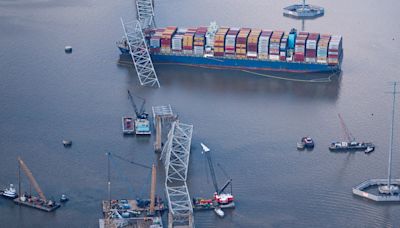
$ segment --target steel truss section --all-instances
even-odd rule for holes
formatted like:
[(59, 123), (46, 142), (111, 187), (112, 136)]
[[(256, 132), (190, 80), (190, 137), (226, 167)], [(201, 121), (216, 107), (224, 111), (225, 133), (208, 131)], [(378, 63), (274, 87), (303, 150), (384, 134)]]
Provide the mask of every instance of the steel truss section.
[(171, 118), (174, 117), (174, 116), (171, 105), (166, 106), (166, 105), (164, 106), (154, 106), (152, 107), (153, 115), (153, 121), (155, 126), (156, 124), (156, 117), (159, 116), (161, 117), (161, 119)]
[(177, 121), (172, 123), (171, 131), (168, 134), (168, 139), (164, 147), (162, 152), (161, 159), (163, 159), (166, 173), (166, 181), (171, 182), (177, 181), (181, 181), (186, 182), (187, 176), (189, 161), (191, 141), (193, 129), (193, 125), (184, 124)]
[(154, 28), (155, 28), (154, 13), (154, 9), (152, 0), (136, 0), (137, 17), (141, 24), (143, 29)]
[(172, 225), (186, 225), (191, 226), (191, 221), (193, 221), (193, 209), (191, 200), (186, 183), (184, 182), (182, 186), (177, 186), (171, 187), (166, 183), (167, 196), (169, 207), (169, 209), (172, 214)]
[(142, 30), (142, 28), (139, 21), (135, 21), (126, 23), (125, 24), (121, 17), (121, 21), (125, 34), (125, 38), (128, 43), (130, 54), (133, 62), (141, 85), (144, 86), (155, 86), (160, 87), (160, 85), (154, 68)]

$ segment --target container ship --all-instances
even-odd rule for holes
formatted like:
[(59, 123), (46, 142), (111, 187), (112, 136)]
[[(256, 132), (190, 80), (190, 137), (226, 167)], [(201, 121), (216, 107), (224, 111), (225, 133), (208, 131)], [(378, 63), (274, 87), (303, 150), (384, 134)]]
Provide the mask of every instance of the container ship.
[[(342, 40), (342, 36), (338, 35), (334, 35), (304, 32), (297, 32), (294, 28), (290, 32), (245, 28), (239, 28), (219, 27), (215, 23), (211, 23), (209, 27), (185, 28), (179, 28), (175, 26), (171, 26), (145, 31), (145, 35), (151, 57), (154, 63), (166, 63), (208, 67), (215, 68), (228, 68), (254, 70), (263, 70), (302, 73), (321, 72), (339, 72), (341, 69), (341, 64), (343, 57)], [(121, 41), (116, 43), (122, 54), (129, 54), (129, 48), (125, 38)]]

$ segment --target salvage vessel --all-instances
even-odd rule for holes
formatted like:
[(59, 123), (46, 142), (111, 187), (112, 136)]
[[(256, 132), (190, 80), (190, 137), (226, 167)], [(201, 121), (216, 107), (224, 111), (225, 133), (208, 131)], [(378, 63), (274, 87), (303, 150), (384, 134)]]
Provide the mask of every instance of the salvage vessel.
[[(304, 32), (297, 32), (294, 28), (290, 32), (245, 28), (238, 28), (220, 27), (215, 23), (211, 23), (209, 27), (185, 28), (179, 28), (175, 26), (169, 26), (165, 28), (152, 29), (144, 31), (151, 58), (154, 63), (162, 63), (175, 64), (216, 68), (226, 68), (256, 70), (263, 70), (302, 73), (319, 72), (326, 72), (331, 73), (340, 71), (343, 57), (342, 40), (342, 36), (338, 35), (334, 35)], [(128, 41), (124, 38), (116, 43), (122, 54), (129, 54)]]

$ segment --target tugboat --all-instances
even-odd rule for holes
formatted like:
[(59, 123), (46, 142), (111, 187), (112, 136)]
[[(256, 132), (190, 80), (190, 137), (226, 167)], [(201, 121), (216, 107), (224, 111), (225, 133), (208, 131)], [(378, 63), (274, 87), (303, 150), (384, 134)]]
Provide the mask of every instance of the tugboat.
[(314, 142), (312, 138), (310, 137), (303, 137), (301, 140), (301, 141), (304, 145), (305, 148), (312, 149), (314, 148)]
[(0, 195), (1, 195), (7, 198), (14, 199), (18, 197), (16, 190), (17, 189), (15, 189), (13, 184), (10, 184), (9, 188), (5, 188), (4, 190), (0, 191)]
[(60, 202), (66, 202), (70, 199), (64, 194), (62, 194), (60, 200)]

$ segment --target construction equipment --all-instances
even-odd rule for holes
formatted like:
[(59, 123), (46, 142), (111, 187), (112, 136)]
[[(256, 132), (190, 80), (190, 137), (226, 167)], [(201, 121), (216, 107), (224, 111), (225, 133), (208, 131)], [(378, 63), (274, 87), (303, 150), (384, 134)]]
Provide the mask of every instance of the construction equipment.
[(142, 105), (141, 103), (140, 109), (138, 109), (132, 95), (128, 89), (128, 96), (136, 115), (136, 118), (134, 122), (135, 128), (135, 134), (138, 135), (151, 135), (150, 127), (150, 123), (148, 119), (149, 117), (148, 113), (145, 112), (145, 108), (144, 107), (145, 103), (145, 99), (138, 96), (135, 96), (138, 98), (142, 100)]
[[(18, 156), (19, 172), (19, 197), (14, 200), (14, 202), (20, 204), (35, 208), (49, 212), (54, 210), (61, 206), (51, 200), (47, 200), (47, 199), (44, 194), (32, 173), (21, 158), (19, 157)], [(29, 195), (25, 194), (21, 195), (21, 183), (20, 172), (21, 168), (27, 177), (28, 177), (29, 181), (39, 195), (39, 198)]]
[(221, 189), (218, 188), (218, 186), (214, 169), (210, 153), (210, 149), (205, 145), (201, 143), (202, 148), (204, 153), (206, 154), (209, 167), (210, 168), (210, 172), (215, 190), (214, 195), (214, 199), (218, 204), (223, 205), (233, 203), (234, 199), (233, 195), (230, 193), (224, 193), (224, 190), (231, 184), (232, 180), (233, 179), (229, 179)]

